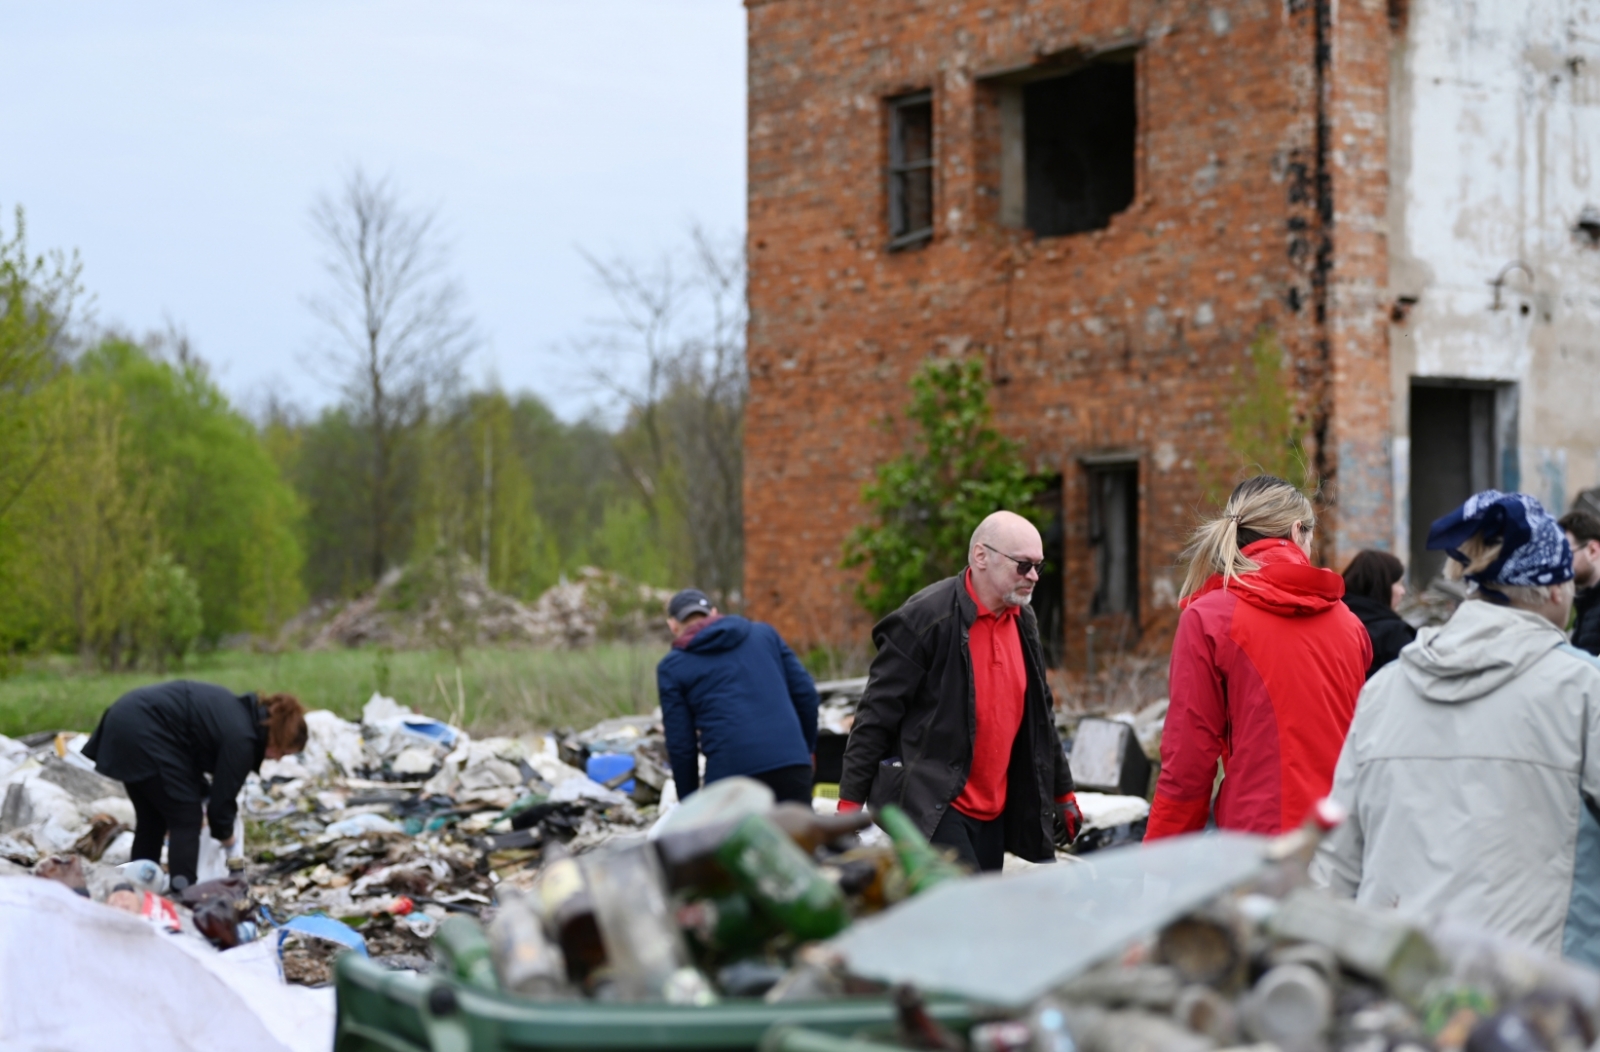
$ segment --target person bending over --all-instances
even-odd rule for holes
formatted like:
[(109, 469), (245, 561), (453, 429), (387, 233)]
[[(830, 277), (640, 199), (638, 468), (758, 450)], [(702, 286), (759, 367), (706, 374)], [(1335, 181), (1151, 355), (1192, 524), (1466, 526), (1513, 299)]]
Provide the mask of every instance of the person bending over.
[(687, 589), (674, 595), (668, 605), (668, 625), (674, 637), (671, 649), (658, 665), (657, 678), (668, 753), (678, 794), (683, 799), (700, 788), (699, 754), (704, 753), (706, 783), (737, 775), (755, 778), (771, 787), (778, 800), (810, 804), (819, 699), (812, 678), (773, 627), (737, 616), (721, 614), (702, 591)]
[(236, 694), (222, 687), (193, 681), (173, 681), (139, 688), (122, 696), (106, 710), (83, 752), (103, 775), (123, 782), (136, 813), (136, 826), (131, 858), (159, 861), (163, 842), (168, 840), (168, 868), (174, 890), (181, 890), (196, 881), (203, 805), (211, 832), (225, 846), (232, 846), (238, 795), (249, 773), (258, 770), (263, 759), (277, 759), (303, 750), (308, 734), (302, 705), (291, 695)]

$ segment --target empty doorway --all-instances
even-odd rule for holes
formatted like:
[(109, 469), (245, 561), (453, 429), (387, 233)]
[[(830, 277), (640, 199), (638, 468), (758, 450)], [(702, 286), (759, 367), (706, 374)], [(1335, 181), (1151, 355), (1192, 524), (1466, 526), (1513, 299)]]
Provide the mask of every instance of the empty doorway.
[(1064, 570), (1065, 545), (1063, 515), (1063, 479), (1059, 474), (1046, 479), (1046, 486), (1034, 502), (1039, 514), (1040, 530), (1043, 543), (1044, 565), (1041, 569), (1031, 605), (1035, 613), (1047, 668), (1059, 668), (1063, 666), (1065, 646), (1065, 603)]
[(1512, 385), (1413, 379), (1409, 407), (1410, 435), (1410, 586), (1423, 589), (1443, 571), (1447, 555), (1425, 549), (1431, 523), (1458, 507), (1474, 492), (1503, 486), (1503, 464), (1514, 447), (1515, 389)]

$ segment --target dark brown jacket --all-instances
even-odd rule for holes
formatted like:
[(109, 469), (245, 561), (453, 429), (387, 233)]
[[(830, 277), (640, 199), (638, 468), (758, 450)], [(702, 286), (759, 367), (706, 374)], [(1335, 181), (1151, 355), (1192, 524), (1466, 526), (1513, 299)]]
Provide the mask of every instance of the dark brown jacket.
[[(963, 789), (970, 769), (975, 731), (975, 695), (968, 633), (978, 613), (960, 574), (927, 587), (873, 627), (877, 650), (847, 745), (840, 788), (840, 798), (879, 807), (888, 802), (901, 806), (925, 835), (931, 835), (947, 808)], [(1004, 814), (1006, 850), (1028, 860), (1054, 859), (1055, 799), (1074, 790), (1072, 779), (1055, 725), (1035, 614), (1025, 606), (1018, 621), (1027, 675), (1024, 716), (1013, 747)]]

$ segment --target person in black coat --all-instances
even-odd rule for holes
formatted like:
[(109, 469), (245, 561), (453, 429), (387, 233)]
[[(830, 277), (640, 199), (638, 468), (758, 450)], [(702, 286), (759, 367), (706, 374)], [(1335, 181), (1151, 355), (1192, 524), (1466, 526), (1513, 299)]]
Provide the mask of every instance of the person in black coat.
[(1380, 669), (1397, 657), (1402, 649), (1416, 639), (1416, 630), (1394, 611), (1406, 592), (1403, 582), (1404, 565), (1391, 553), (1368, 549), (1358, 553), (1344, 571), (1345, 593), (1343, 600), (1366, 628), (1372, 643), (1372, 662), (1366, 674), (1368, 680)]
[(83, 751), (100, 773), (123, 782), (137, 817), (131, 859), (159, 860), (163, 843), (168, 840), (168, 868), (176, 891), (196, 881), (203, 800), (212, 835), (226, 846), (232, 846), (238, 795), (249, 773), (258, 769), (263, 759), (276, 759), (301, 751), (308, 740), (303, 706), (292, 695), (238, 695), (220, 686), (190, 681), (175, 681), (139, 688), (122, 696), (108, 708)]
[(1559, 520), (1572, 550), (1575, 593), (1571, 641), (1573, 645), (1591, 654), (1600, 656), (1600, 517), (1580, 509), (1568, 513)]
[(1083, 825), (1072, 776), (1056, 727), (1036, 617), (1029, 604), (1043, 564), (1042, 540), (1036, 528), (1023, 517), (1001, 510), (981, 522), (969, 543), (967, 571), (924, 588), (872, 628), (877, 650), (846, 747), (840, 786), (840, 812), (895, 803), (934, 844), (949, 848), (971, 869), (999, 870), (1006, 851), (1033, 862), (1055, 861), (1056, 842), (1070, 843)]

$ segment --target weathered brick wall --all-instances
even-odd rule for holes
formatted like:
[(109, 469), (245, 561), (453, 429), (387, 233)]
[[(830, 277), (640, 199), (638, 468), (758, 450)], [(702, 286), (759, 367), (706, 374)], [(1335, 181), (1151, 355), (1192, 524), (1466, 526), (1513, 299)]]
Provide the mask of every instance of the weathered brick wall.
[[(1368, 41), (1368, 10), (1356, 3), (1360, 44), (1318, 72), (1318, 4), (1305, 0), (1221, 0), (1208, 4), (1162, 4), (1124, 0), (749, 0), (750, 401), (746, 442), (747, 607), (801, 645), (862, 642), (867, 624), (838, 565), (844, 536), (866, 517), (859, 495), (875, 464), (897, 452), (908, 435), (882, 423), (904, 409), (909, 375), (928, 355), (981, 354), (988, 360), (1001, 427), (1021, 440), (1037, 469), (1063, 474), (1069, 652), (1079, 661), (1091, 593), (1083, 457), (1116, 450), (1139, 457), (1142, 633), (1145, 644), (1164, 648), (1175, 611), (1176, 559), (1201, 512), (1205, 488), (1231, 485), (1227, 410), (1251, 336), (1265, 323), (1283, 338), (1308, 419), (1326, 420), (1321, 461), (1332, 476), (1347, 448), (1362, 465), (1362, 486), (1382, 475), (1367, 464), (1383, 447), (1384, 399), (1334, 423), (1330, 411), (1387, 383), (1380, 324), (1330, 324), (1347, 300), (1370, 314), (1371, 289), (1381, 287), (1383, 194), (1368, 162), (1383, 156), (1381, 108), (1373, 145), (1327, 160), (1326, 134), (1361, 129), (1384, 90), (1328, 91), (1342, 61), (1365, 77), (1381, 76), (1382, 42)], [(1074, 48), (1097, 50), (1137, 43), (1139, 129), (1135, 203), (1101, 231), (1046, 239), (998, 226), (997, 99), (984, 76)], [(935, 238), (925, 248), (886, 253), (886, 95), (933, 89), (937, 153)], [(1347, 224), (1361, 235), (1349, 262), (1325, 249)], [(1352, 201), (1329, 210), (1319, 205), (1348, 185)]]

